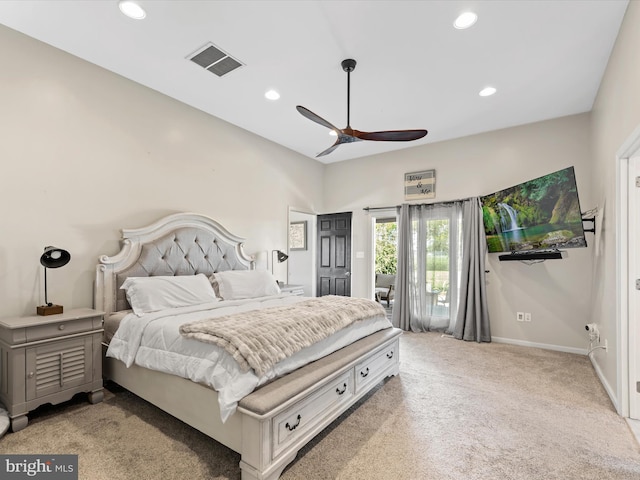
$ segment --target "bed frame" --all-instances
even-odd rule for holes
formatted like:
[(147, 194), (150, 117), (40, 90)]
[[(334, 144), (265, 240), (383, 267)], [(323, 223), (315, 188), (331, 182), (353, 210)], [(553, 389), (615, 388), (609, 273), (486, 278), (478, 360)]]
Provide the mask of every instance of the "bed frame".
[[(225, 423), (221, 422), (216, 390), (183, 378), (135, 366), (128, 368), (120, 361), (105, 357), (103, 363), (104, 376), (240, 454), (241, 480), (270, 480), (279, 478), (283, 470), (295, 457), (299, 449), (385, 378), (399, 373), (399, 329), (391, 328), (373, 334), (262, 387), (240, 401), (237, 411)], [(205, 216), (192, 213), (181, 213), (168, 216), (144, 228), (122, 230), (121, 251), (113, 256), (101, 256), (97, 265), (94, 297), (96, 309), (105, 312), (105, 316), (129, 308), (124, 293), (119, 288), (127, 277), (134, 276), (211, 274), (220, 271), (254, 268), (254, 260), (243, 252), (243, 239), (230, 233), (218, 223)]]

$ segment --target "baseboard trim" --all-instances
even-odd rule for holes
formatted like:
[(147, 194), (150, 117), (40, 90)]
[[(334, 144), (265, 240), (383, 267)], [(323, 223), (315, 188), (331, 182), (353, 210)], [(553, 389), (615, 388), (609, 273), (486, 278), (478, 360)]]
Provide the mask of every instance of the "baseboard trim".
[(627, 424), (628, 424), (630, 429), (634, 435), (639, 446), (640, 446), (640, 421), (628, 418), (626, 418)]
[(549, 350), (557, 351), (582, 355), (587, 355), (589, 350), (583, 349), (558, 345), (548, 344), (539, 343), (521, 340), (499, 337), (491, 336), (492, 342), (510, 344), (528, 347), (539, 348)]
[(595, 360), (591, 354), (589, 357), (592, 365), (599, 379), (610, 399), (617, 413), (621, 416), (621, 411), (620, 406), (618, 402), (617, 396), (614, 389), (612, 389), (610, 385), (607, 381), (599, 365)]
[(551, 350), (582, 355), (588, 355), (592, 365), (597, 376), (610, 399), (617, 413), (620, 414), (620, 410), (618, 401), (615, 392), (607, 381), (599, 365), (592, 356), (588, 354), (588, 349), (582, 349), (570, 347), (548, 344), (539, 343), (521, 340), (492, 336), (492, 341), (498, 343), (502, 343)]

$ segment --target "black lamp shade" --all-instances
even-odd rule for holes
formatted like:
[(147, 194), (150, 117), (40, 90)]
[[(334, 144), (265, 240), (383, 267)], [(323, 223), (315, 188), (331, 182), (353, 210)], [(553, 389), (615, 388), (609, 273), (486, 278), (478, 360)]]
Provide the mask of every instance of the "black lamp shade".
[(37, 315), (50, 315), (63, 313), (63, 307), (60, 305), (54, 305), (48, 301), (47, 282), (47, 269), (61, 267), (67, 264), (71, 259), (69, 252), (63, 249), (51, 246), (45, 247), (44, 252), (40, 258), (40, 262), (44, 269), (44, 281), (45, 305), (37, 307)]
[(274, 274), (274, 268), (276, 260), (276, 258), (278, 263), (282, 263), (288, 259), (288, 255), (285, 253), (279, 250), (272, 250), (272, 252), (271, 273)]
[(46, 268), (58, 268), (63, 266), (67, 264), (70, 260), (70, 253), (66, 250), (51, 246), (46, 246), (44, 252), (40, 258), (40, 264)]

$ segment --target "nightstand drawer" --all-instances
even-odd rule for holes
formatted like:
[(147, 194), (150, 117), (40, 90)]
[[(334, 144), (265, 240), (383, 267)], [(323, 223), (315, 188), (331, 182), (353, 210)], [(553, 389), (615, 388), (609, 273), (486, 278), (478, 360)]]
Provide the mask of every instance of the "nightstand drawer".
[(88, 318), (63, 320), (49, 324), (29, 327), (26, 330), (26, 338), (27, 342), (58, 337), (61, 336), (90, 331), (94, 329), (94, 322), (96, 319), (100, 320), (100, 317), (92, 317)]
[(280, 287), (282, 293), (291, 293), (292, 295), (303, 296), (305, 295), (304, 289), (305, 288), (301, 285), (282, 284)]

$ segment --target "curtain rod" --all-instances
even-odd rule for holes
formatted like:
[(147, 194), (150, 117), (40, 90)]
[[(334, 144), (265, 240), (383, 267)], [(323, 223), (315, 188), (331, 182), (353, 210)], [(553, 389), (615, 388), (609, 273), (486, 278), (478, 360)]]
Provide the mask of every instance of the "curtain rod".
[[(426, 203), (407, 203), (407, 205), (425, 205), (429, 206), (434, 205), (446, 205), (464, 201), (469, 200), (477, 197), (468, 197), (463, 199), (451, 200), (442, 202)], [(403, 205), (395, 205), (397, 206), (377, 207), (364, 207), (363, 210), (368, 212), (370, 211), (395, 209)]]
[(386, 210), (387, 210), (399, 208), (400, 205), (395, 205), (397, 206), (379, 207), (364, 207), (363, 210), (366, 211)]

